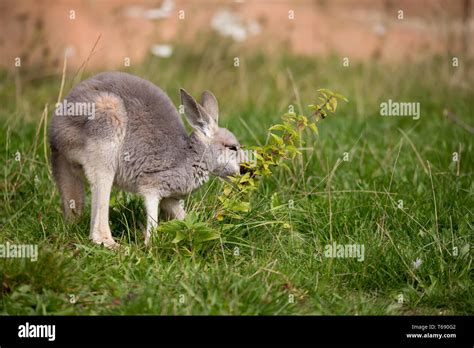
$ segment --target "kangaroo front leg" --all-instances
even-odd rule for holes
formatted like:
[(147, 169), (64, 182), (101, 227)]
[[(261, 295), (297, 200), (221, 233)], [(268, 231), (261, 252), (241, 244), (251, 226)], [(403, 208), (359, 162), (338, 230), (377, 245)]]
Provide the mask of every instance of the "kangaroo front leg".
[(90, 237), (94, 243), (103, 245), (111, 249), (116, 249), (119, 245), (113, 239), (109, 225), (109, 201), (114, 177), (112, 173), (101, 173), (97, 175), (91, 183), (92, 199), (92, 205), (91, 224)]
[(186, 213), (180, 200), (175, 198), (166, 198), (162, 200), (160, 204), (160, 208), (164, 211), (165, 215), (166, 220), (174, 219), (181, 220), (185, 219)]
[(145, 206), (147, 215), (147, 223), (145, 237), (145, 245), (149, 245), (151, 238), (151, 233), (154, 228), (158, 225), (158, 215), (159, 197), (155, 194), (149, 193), (144, 195)]

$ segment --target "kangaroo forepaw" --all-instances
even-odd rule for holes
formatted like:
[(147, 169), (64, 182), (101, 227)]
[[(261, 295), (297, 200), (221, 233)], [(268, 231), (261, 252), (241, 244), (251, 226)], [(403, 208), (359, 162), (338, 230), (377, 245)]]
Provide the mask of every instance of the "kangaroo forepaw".
[(119, 250), (121, 246), (121, 245), (113, 240), (113, 238), (104, 238), (98, 237), (100, 238), (92, 238), (92, 240), (95, 244), (102, 245), (109, 249), (114, 250)]

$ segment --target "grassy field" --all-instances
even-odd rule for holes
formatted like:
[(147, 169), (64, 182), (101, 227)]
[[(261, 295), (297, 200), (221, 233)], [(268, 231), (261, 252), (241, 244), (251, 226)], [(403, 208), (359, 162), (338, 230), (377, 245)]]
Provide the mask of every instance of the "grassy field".
[[(156, 233), (151, 249), (144, 248), (141, 232), (145, 223), (144, 209), (139, 197), (114, 190), (111, 201), (111, 225), (114, 236), (127, 250), (115, 253), (88, 241), (89, 211), (78, 224), (66, 225), (62, 219), (58, 192), (51, 179), (45, 124), (49, 120), (60, 89), (61, 75), (42, 76), (36, 71), (21, 71), (16, 76), (2, 71), (0, 81), (0, 159), (2, 167), (0, 221), (0, 244), (38, 244), (39, 260), (0, 258), (0, 314), (143, 314), (320, 315), (473, 314), (472, 251), (474, 168), (472, 134), (443, 116), (443, 109), (448, 109), (472, 125), (474, 118), (473, 77), (466, 67), (453, 68), (447, 57), (435, 57), (411, 64), (394, 64), (370, 62), (343, 67), (341, 58), (313, 59), (288, 55), (274, 56), (260, 54), (211, 40), (197, 48), (178, 47), (172, 59), (161, 60), (151, 57), (143, 64), (125, 69), (160, 85), (178, 106), (180, 86), (198, 96), (204, 89), (213, 90), (220, 103), (220, 123), (234, 132), (243, 144), (250, 146), (265, 143), (268, 127), (278, 122), (290, 105), (308, 114), (307, 105), (313, 103), (318, 88), (329, 88), (345, 95), (350, 101), (320, 123), (319, 136), (309, 143), (301, 161), (291, 166), (291, 172), (282, 169), (263, 181), (252, 201), (252, 210), (240, 221), (217, 222), (214, 217), (223, 183), (215, 178), (185, 201), (186, 211), (195, 211), (197, 219), (222, 232), (220, 239), (207, 244), (207, 248), (189, 255), (175, 247), (172, 236)], [(421, 118), (380, 116), (380, 103), (388, 100), (421, 103)], [(364, 245), (364, 260), (325, 257), (325, 246), (332, 243)], [(64, 87), (65, 94), (86, 74), (74, 78), (69, 72)], [(234, 67), (234, 57), (240, 57), (240, 67)], [(459, 153), (459, 161), (453, 161), (453, 152)], [(42, 113), (48, 103), (48, 113)]]

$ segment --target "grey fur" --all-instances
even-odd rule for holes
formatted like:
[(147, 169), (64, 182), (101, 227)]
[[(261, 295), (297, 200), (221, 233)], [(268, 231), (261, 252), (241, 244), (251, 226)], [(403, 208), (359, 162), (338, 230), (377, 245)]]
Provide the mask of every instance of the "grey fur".
[(83, 213), (84, 199), (83, 173), (91, 186), (92, 196), (92, 208), (90, 237), (95, 242), (113, 248), (118, 247), (111, 235), (108, 220), (108, 205), (112, 184), (128, 191), (140, 194), (144, 197), (147, 210), (147, 231), (144, 242), (149, 243), (151, 230), (156, 226), (158, 203), (169, 218), (184, 218), (185, 214), (178, 201), (199, 187), (208, 180), (210, 173), (224, 177), (239, 173), (239, 159), (245, 156), (235, 156), (235, 148), (240, 151), (240, 146), (234, 135), (226, 129), (217, 127), (218, 109), (217, 100), (211, 92), (204, 91), (200, 104), (185, 91), (181, 89), (181, 96), (187, 118), (194, 130), (191, 134), (187, 133), (178, 112), (167, 95), (159, 88), (148, 81), (129, 74), (118, 72), (105, 72), (83, 81), (74, 88), (65, 99), (70, 105), (91, 105), (95, 107), (95, 115), (62, 114), (56, 109), (49, 131), (53, 173), (61, 194), (64, 216), (69, 219)]

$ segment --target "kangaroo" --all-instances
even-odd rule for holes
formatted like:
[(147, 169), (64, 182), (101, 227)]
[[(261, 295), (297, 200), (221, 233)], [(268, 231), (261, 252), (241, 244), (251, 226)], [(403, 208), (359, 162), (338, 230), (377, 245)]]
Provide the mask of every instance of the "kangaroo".
[(193, 130), (189, 135), (178, 112), (165, 92), (147, 80), (123, 72), (104, 72), (79, 83), (56, 108), (49, 131), (53, 177), (60, 191), (63, 213), (66, 220), (73, 220), (83, 213), (85, 200), (84, 185), (86, 178), (91, 188), (91, 209), (90, 238), (93, 242), (114, 249), (119, 247), (112, 236), (109, 224), (109, 202), (112, 186), (141, 195), (144, 200), (147, 217), (145, 244), (149, 245), (152, 230), (158, 225), (158, 210), (162, 209), (168, 218), (184, 219), (186, 214), (179, 201), (208, 181), (210, 174), (226, 178), (244, 171), (245, 154), (235, 136), (228, 129), (218, 127), (218, 103), (211, 91), (203, 91), (200, 103), (184, 90), (180, 89), (181, 99), (187, 119)]

